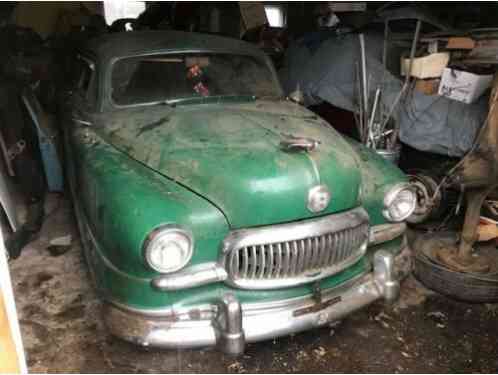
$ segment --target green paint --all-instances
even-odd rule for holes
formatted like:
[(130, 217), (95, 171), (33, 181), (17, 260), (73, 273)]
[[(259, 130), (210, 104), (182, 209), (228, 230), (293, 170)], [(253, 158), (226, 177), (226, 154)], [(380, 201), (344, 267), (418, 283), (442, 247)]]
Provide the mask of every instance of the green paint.
[[(311, 285), (267, 291), (252, 291), (233, 289), (222, 282), (172, 293), (159, 292), (152, 289), (149, 281), (158, 274), (147, 267), (142, 254), (143, 241), (153, 229), (164, 224), (175, 224), (190, 229), (195, 239), (194, 253), (189, 265), (218, 261), (222, 241), (232, 229), (292, 222), (343, 211), (362, 205), (369, 213), (372, 226), (386, 222), (381, 213), (383, 197), (389, 186), (407, 179), (397, 168), (357, 143), (342, 137), (324, 121), (304, 108), (286, 101), (264, 101), (242, 97), (188, 102), (176, 106), (160, 105), (123, 109), (87, 114), (94, 126), (82, 127), (68, 122), (65, 132), (65, 146), (68, 174), (82, 223), (89, 228), (96, 242), (87, 255), (102, 297), (132, 306), (147, 309), (174, 306), (180, 307), (213, 302), (228, 290), (235, 293), (242, 303), (258, 302), (296, 297), (311, 293)], [(308, 189), (319, 184), (326, 184), (333, 195), (328, 208), (319, 214), (310, 213), (306, 208)], [(322, 288), (334, 287), (370, 269), (370, 257), (366, 256), (348, 269), (320, 281)], [(279, 148), (280, 140), (289, 135), (313, 138), (321, 143), (313, 152), (287, 153)], [(381, 247), (396, 252), (400, 249), (401, 239), (370, 249), (369, 254)]]
[[(327, 210), (319, 215), (343, 211), (355, 206), (358, 200), (357, 194), (361, 176), (358, 167), (360, 162), (351, 146), (323, 121), (309, 121), (311, 113), (293, 103), (283, 102), (259, 102), (259, 106), (255, 104), (211, 104), (179, 106), (173, 110), (167, 107), (151, 110), (146, 121), (136, 116), (142, 116), (144, 108), (128, 110), (110, 123), (98, 129), (99, 134), (116, 147), (147, 166), (172, 180), (177, 182), (209, 200), (225, 214), (231, 228), (242, 228), (294, 221), (319, 216), (306, 209), (308, 189), (319, 184), (326, 184), (332, 192), (332, 201)], [(319, 148), (310, 153), (293, 153), (283, 152), (278, 145), (287, 134), (312, 138), (320, 142)], [(273, 106), (273, 113), (267, 111), (266, 106)]]

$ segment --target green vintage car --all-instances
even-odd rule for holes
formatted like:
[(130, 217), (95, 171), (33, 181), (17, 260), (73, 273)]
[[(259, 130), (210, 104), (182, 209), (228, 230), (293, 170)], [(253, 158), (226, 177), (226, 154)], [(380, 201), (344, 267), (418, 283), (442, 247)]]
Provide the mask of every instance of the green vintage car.
[(148, 31), (106, 35), (85, 45), (74, 62), (74, 87), (67, 93), (64, 115), (65, 158), (74, 204), (87, 262), (99, 293), (105, 303), (104, 321), (112, 333), (137, 344), (167, 348), (215, 346), (228, 353), (242, 353), (245, 344), (327, 325), (378, 299), (394, 300), (399, 294), (399, 278), (406, 272), (407, 262), (404, 220), (412, 213), (416, 199), (402, 171), (357, 143), (340, 136), (330, 125), (303, 107), (285, 99), (270, 60), (254, 46), (237, 40), (193, 33)]

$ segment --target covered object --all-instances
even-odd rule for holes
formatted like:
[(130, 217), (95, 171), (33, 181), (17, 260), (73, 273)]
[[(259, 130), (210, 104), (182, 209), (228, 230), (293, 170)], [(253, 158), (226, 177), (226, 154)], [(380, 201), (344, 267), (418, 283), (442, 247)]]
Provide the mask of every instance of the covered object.
[[(324, 101), (340, 108), (353, 111), (356, 106), (357, 91), (355, 77), (355, 65), (360, 62), (360, 45), (358, 35), (352, 33), (338, 36), (330, 32), (318, 32), (306, 36), (290, 46), (285, 57), (284, 66), (279, 73), (287, 95), (298, 87), (303, 91), (306, 105), (318, 104)], [(416, 90), (408, 90), (407, 94), (394, 111), (393, 116), (400, 126), (400, 140), (416, 149), (455, 157), (462, 156), (471, 146), (487, 114), (487, 97), (483, 96), (474, 104), (465, 104), (436, 95), (426, 95)], [(389, 109), (403, 86), (402, 80), (383, 67), (382, 61), (383, 45), (382, 35), (375, 32), (365, 34), (367, 72), (369, 84), (370, 98), (378, 86), (382, 88), (381, 102)], [(389, 56), (388, 58), (399, 60), (399, 56)]]

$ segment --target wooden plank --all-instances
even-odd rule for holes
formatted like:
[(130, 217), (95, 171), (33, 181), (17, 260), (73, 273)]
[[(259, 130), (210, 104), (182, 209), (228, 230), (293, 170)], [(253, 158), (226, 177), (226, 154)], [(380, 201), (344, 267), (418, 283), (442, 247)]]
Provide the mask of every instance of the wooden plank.
[(265, 25), (268, 21), (266, 15), (263, 2), (239, 2), (240, 11), (243, 24), (245, 30), (250, 30), (257, 27)]
[(16, 310), (5, 247), (2, 233), (0, 229), (0, 373), (27, 373), (26, 362)]
[(9, 319), (8, 320), (3, 294), (0, 294), (0, 373), (20, 373), (18, 362), (17, 353), (14, 341), (12, 336)]
[(451, 37), (450, 39), (449, 37), (446, 47), (448, 49), (464, 49), (469, 50), (473, 49), (476, 45), (476, 43), (472, 38), (464, 37)]

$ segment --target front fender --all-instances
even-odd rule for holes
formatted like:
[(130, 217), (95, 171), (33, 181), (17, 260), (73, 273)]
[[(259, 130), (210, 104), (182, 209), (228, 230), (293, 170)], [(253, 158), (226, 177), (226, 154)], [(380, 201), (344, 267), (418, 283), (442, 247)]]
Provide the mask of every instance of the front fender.
[(80, 144), (72, 149), (76, 161), (78, 194), (74, 197), (80, 205), (83, 216), (99, 245), (101, 256), (105, 258), (116, 268), (132, 277), (141, 278), (149, 278), (158, 274), (145, 264), (142, 249), (145, 238), (155, 228), (164, 224), (174, 224), (185, 227), (193, 233), (195, 246), (190, 265), (218, 259), (219, 245), (228, 232), (228, 226), (225, 218), (219, 210), (204, 199), (173, 181), (158, 174), (97, 138), (99, 140), (91, 145)]
[(346, 138), (351, 145), (359, 155), (361, 163), (361, 172), (362, 178), (361, 191), (361, 195), (360, 199), (363, 206), (368, 212), (370, 217), (371, 225), (377, 225), (386, 223), (387, 221), (382, 214), (384, 196), (390, 186), (402, 182), (408, 182), (407, 176), (396, 166), (372, 150), (352, 139)]

